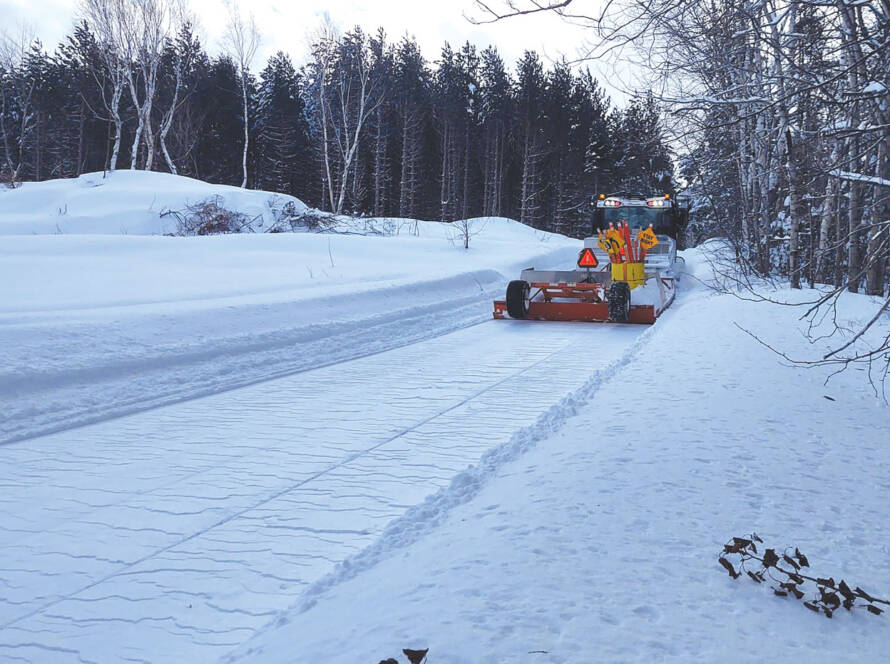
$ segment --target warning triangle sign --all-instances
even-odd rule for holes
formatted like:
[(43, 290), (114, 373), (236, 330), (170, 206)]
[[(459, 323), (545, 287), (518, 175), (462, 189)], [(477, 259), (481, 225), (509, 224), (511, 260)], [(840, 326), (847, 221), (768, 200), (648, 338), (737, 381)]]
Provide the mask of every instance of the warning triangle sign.
[(599, 265), (592, 249), (588, 248), (584, 248), (580, 253), (577, 263), (578, 267), (589, 268), (597, 267)]

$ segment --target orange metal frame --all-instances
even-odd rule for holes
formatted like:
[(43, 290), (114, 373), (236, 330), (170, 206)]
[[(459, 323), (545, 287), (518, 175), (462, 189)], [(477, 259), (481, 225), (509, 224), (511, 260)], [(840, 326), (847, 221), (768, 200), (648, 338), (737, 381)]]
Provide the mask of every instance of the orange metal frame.
[[(603, 285), (598, 283), (530, 283), (534, 292), (530, 297), (527, 319), (536, 320), (605, 322), (609, 320), (608, 304), (604, 297)], [(653, 324), (657, 316), (654, 305), (631, 305), (628, 322), (636, 324)], [(493, 317), (501, 319), (506, 317), (506, 300), (495, 300), (494, 305)]]

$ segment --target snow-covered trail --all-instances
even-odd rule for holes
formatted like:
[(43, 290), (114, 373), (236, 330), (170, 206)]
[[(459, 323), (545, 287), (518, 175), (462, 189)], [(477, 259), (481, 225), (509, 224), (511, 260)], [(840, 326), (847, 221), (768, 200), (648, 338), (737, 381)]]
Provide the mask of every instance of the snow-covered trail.
[[(311, 588), (298, 604), (225, 658), (224, 662), (282, 664), (299, 661), (350, 664), (400, 657), (402, 648), (429, 648), (430, 663), (569, 664), (595, 662), (794, 662), (821, 663), (886, 661), (890, 640), (886, 615), (837, 611), (831, 621), (806, 609), (794, 599), (775, 597), (769, 583), (730, 579), (716, 559), (725, 541), (755, 531), (780, 552), (798, 547), (809, 557), (809, 575), (845, 579), (884, 599), (890, 589), (890, 530), (887, 526), (887, 494), (890, 489), (890, 419), (886, 405), (871, 392), (859, 366), (824, 382), (832, 368), (803, 370), (781, 364), (773, 352), (749, 339), (737, 324), (799, 357), (822, 356), (825, 342), (812, 346), (800, 335), (800, 309), (710, 294), (686, 279), (677, 303), (639, 339), (627, 359), (592, 380), (553, 411), (556, 425), (505, 463), (488, 464), (491, 456), (388, 527), (382, 539)], [(841, 324), (867, 320), (880, 302), (851, 294), (838, 309)], [(790, 301), (811, 301), (813, 293), (787, 290), (776, 294)], [(890, 328), (890, 318), (874, 334), (879, 340)], [(704, 272), (702, 261), (692, 260), (689, 267)]]
[[(254, 236), (246, 238), (210, 238), (219, 242), (185, 247), (156, 238), (45, 238), (16, 238), (5, 261), (14, 286), (8, 302), (0, 302), (0, 400), (5, 406), (0, 422), (0, 445), (224, 391), (403, 346), (486, 321), (490, 318), (491, 300), (504, 294), (505, 276), (528, 264), (557, 265), (573, 260), (575, 246), (522, 247), (517, 265), (509, 258), (497, 270), (469, 264), (431, 270), (426, 279), (396, 248), (388, 264), (409, 263), (409, 268), (393, 267), (393, 275), (365, 280), (358, 269), (331, 276), (323, 283), (289, 284), (283, 275), (292, 277), (290, 250), (326, 238)], [(61, 292), (50, 294), (36, 272), (66, 258), (72, 243), (95, 255), (96, 283), (54, 284)], [(164, 281), (149, 289), (144, 282), (161, 279), (189, 251), (204, 264), (203, 283), (189, 287), (191, 275), (172, 274), (178, 292)], [(332, 241), (364, 255), (373, 241), (394, 242), (400, 238), (345, 238)], [(129, 263), (150, 262), (150, 267), (130, 268), (135, 276), (124, 277)], [(265, 264), (272, 274), (264, 280), (253, 273)], [(387, 256), (369, 261), (380, 271), (387, 263)], [(86, 261), (79, 257), (70, 270), (76, 276)]]
[[(127, 312), (117, 318), (106, 308), (80, 315), (22, 316), (14, 322), (0, 320), (0, 341), (7, 337), (16, 348), (16, 357), (0, 370), (0, 394), (6, 410), (0, 424), (0, 444), (24, 439), (224, 391), (391, 349), (443, 334), (487, 320), (490, 301), (503, 290), (503, 277), (494, 270), (408, 285), (397, 290), (403, 304), (391, 301), (376, 311), (390, 289), (271, 304), (239, 303), (230, 305), (217, 303), (189, 311), (151, 311), (140, 316)], [(326, 318), (341, 311), (342, 320), (333, 323)], [(320, 323), (311, 320), (323, 310)]]
[(6, 445), (0, 463), (0, 510), (5, 516), (0, 531), (0, 659), (11, 661), (212, 661), (238, 645), (299, 597), (308, 585), (378, 539), (385, 526), (536, 419), (553, 404), (588, 381), (592, 373), (623, 358), (646, 327), (491, 321), (423, 342), (134, 415)]

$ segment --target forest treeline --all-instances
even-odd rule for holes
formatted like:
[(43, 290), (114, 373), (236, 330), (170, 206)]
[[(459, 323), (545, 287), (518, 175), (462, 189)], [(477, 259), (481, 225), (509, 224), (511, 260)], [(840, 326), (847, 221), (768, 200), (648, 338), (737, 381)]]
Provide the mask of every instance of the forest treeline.
[(305, 64), (298, 66), (280, 51), (255, 72), (249, 67), (259, 28), (233, 16), (225, 51), (209, 55), (188, 20), (180, 20), (165, 1), (87, 0), (84, 21), (51, 53), (37, 40), (7, 38), (0, 64), (0, 126), (3, 154), (0, 175), (6, 181), (44, 180), (118, 168), (164, 170), (209, 181), (292, 194), (319, 209), (354, 214), (449, 220), (486, 215), (513, 217), (538, 228), (582, 236), (589, 228), (592, 198), (598, 193), (624, 189), (673, 192), (673, 166), (656, 103), (650, 95), (616, 109), (591, 73), (562, 62), (547, 64), (530, 50), (515, 65), (508, 65), (493, 46), (480, 51), (468, 42), (456, 50), (446, 43), (434, 63), (427, 60), (413, 37), (390, 41), (381, 29), (372, 35), (357, 27), (343, 34), (326, 25), (319, 29)]

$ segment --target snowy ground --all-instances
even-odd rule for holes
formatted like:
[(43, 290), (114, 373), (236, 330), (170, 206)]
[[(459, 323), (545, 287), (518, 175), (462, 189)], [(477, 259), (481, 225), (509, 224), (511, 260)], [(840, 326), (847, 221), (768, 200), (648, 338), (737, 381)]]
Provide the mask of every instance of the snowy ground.
[[(563, 264), (576, 256), (577, 243), (502, 219), (475, 220), (470, 251), (460, 249), (450, 225), (420, 222), (391, 224), (401, 229), (395, 237), (308, 233), (260, 234), (190, 238), (116, 234), (121, 220), (140, 218), (143, 229), (163, 229), (158, 208), (183, 206), (204, 199), (221, 188), (238, 208), (251, 214), (273, 195), (211, 185), (159, 173), (141, 173), (153, 188), (131, 173), (119, 172), (107, 181), (95, 175), (76, 180), (42, 183), (0, 193), (0, 231), (43, 232), (46, 225), (24, 212), (18, 196), (33, 204), (45, 199), (64, 206), (65, 194), (82, 210), (102, 210), (99, 220), (79, 219), (69, 222), (64, 235), (7, 235), (0, 243), (0, 394), (6, 413), (0, 424), (0, 443), (192, 398), (396, 347), (488, 320), (492, 298), (502, 296), (505, 278), (532, 264), (541, 267)], [(110, 235), (80, 234), (92, 228)], [(84, 187), (95, 179), (106, 184)]]
[[(832, 622), (747, 581), (730, 581), (715, 559), (728, 538), (755, 530), (769, 545), (801, 547), (817, 573), (845, 578), (881, 597), (890, 595), (885, 495), (890, 486), (889, 410), (855, 369), (823, 385), (826, 371), (787, 368), (735, 323), (800, 356), (817, 354), (793, 328), (799, 310), (714, 294), (697, 283), (711, 272), (700, 251), (687, 252), (688, 272), (675, 305), (652, 328), (490, 320), (490, 300), (520, 267), (565, 265), (575, 257), (578, 244), (491, 219), (466, 253), (448, 241), (448, 227), (421, 223), (419, 236), (373, 237), (307, 234), (185, 238), (77, 234), (3, 237), (0, 246), (0, 442), (0, 631), (0, 661), (51, 662), (377, 662), (409, 648), (431, 648), (429, 661), (443, 663), (649, 661), (881, 661), (890, 643), (885, 616), (836, 614)], [(0, 229), (47, 231), (47, 217), (23, 218), (2, 205), (20, 191), (0, 193)], [(847, 297), (840, 319), (862, 322), (874, 309), (865, 297)], [(198, 197), (205, 185), (173, 180), (170, 196)], [(150, 185), (134, 188), (130, 206), (141, 211), (156, 194)], [(78, 181), (50, 184), (63, 203)], [(115, 233), (109, 218), (91, 228)]]
[(0, 652), (39, 660), (41, 650), (9, 646), (36, 642), (55, 653), (72, 650), (85, 660), (104, 662), (130, 657), (147, 661), (207, 661), (228, 651), (297, 599), (308, 585), (374, 542), (389, 523), (517, 431), (535, 421), (537, 413), (583, 383), (590, 374), (577, 371), (578, 361), (590, 366), (615, 360), (641, 329), (604, 330), (596, 347), (586, 343), (590, 331), (574, 325), (542, 335), (542, 327), (489, 323), (422, 343), (241, 389), (4, 447), (0, 468), (5, 485), (0, 499), (8, 537), (0, 549), (6, 593), (0, 604)]
[[(799, 310), (696, 292), (686, 292), (654, 328), (642, 335), (613, 370), (595, 373), (581, 389), (556, 404), (543, 419), (388, 528), (379, 541), (308, 590), (291, 610), (236, 651), (227, 661), (291, 662), (295, 661), (370, 662), (399, 654), (402, 648), (430, 648), (430, 661), (463, 664), (480, 662), (755, 661), (857, 662), (883, 660), (890, 642), (886, 616), (840, 613), (831, 621), (746, 580), (732, 581), (715, 562), (725, 540), (755, 531), (771, 546), (800, 546), (819, 575), (851, 579), (882, 598), (890, 596), (890, 530), (887, 526), (887, 493), (890, 488), (890, 422), (886, 405), (872, 396), (860, 372), (852, 371), (824, 386), (825, 371), (781, 367), (773, 353), (750, 342), (734, 321), (805, 356), (815, 354), (794, 332), (779, 333), (776, 326), (792, 323)], [(864, 298), (850, 298), (843, 310), (851, 318), (864, 318), (871, 309)], [(692, 269), (704, 270), (697, 252), (690, 252)], [(599, 345), (603, 329), (590, 330)]]

